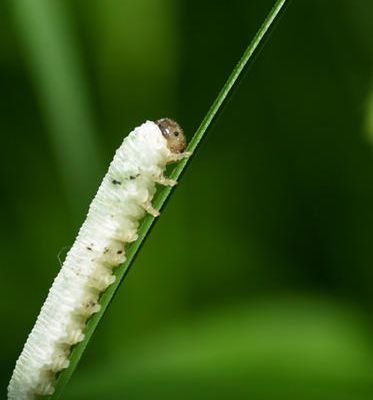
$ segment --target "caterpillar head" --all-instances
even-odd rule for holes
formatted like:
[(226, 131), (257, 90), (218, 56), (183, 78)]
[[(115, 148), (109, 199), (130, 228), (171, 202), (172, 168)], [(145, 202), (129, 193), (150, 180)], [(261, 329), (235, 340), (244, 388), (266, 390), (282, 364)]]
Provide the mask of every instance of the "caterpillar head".
[(183, 130), (178, 123), (168, 118), (163, 118), (155, 122), (161, 130), (163, 136), (166, 138), (168, 147), (172, 153), (182, 153), (185, 149), (187, 144), (185, 136)]

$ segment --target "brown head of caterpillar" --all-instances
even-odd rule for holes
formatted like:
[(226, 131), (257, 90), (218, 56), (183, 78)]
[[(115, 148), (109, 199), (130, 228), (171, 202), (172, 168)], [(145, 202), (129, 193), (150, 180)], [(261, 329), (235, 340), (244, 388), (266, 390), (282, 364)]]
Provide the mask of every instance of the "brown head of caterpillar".
[(155, 122), (161, 130), (163, 136), (166, 138), (168, 147), (172, 153), (183, 153), (187, 145), (185, 136), (183, 130), (178, 123), (171, 119), (167, 118), (163, 118), (156, 121)]

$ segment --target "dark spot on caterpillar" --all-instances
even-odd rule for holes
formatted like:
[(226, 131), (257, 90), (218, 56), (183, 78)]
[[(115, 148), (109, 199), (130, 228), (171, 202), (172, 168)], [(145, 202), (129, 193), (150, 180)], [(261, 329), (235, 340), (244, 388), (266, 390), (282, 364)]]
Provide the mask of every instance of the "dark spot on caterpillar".
[(114, 185), (121, 185), (121, 182), (115, 179), (113, 179), (112, 182)]
[(104, 252), (105, 255), (109, 250), (109, 248), (105, 247)]
[(122, 250), (118, 250), (117, 253), (118, 254), (122, 254), (124, 252)]
[(139, 173), (135, 175), (130, 175), (129, 178), (130, 180), (134, 180), (135, 179), (139, 176), (141, 175)]
[(87, 247), (86, 246), (87, 250), (92, 251), (92, 248), (88, 246)]

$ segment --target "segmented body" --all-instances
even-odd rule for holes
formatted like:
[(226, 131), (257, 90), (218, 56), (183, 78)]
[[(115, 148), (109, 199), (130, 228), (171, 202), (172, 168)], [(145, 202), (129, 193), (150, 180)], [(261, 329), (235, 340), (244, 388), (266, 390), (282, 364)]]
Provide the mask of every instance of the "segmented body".
[[(125, 261), (125, 245), (136, 240), (140, 219), (148, 212), (157, 215), (156, 211), (152, 208), (151, 201), (156, 190), (156, 183), (174, 184), (163, 176), (167, 163), (180, 159), (185, 156), (182, 148), (170, 150), (169, 142), (163, 126), (155, 122), (147, 121), (128, 135), (118, 150), (90, 206), (87, 217), (54, 282), (15, 367), (8, 389), (8, 400), (31, 400), (38, 396), (53, 394), (56, 374), (63, 369), (68, 367), (71, 346), (83, 340), (85, 325), (90, 316), (100, 310), (99, 299), (103, 291), (116, 280), (112, 270)], [(175, 131), (183, 136), (182, 131), (174, 121), (165, 119), (159, 121), (171, 121), (181, 132)]]

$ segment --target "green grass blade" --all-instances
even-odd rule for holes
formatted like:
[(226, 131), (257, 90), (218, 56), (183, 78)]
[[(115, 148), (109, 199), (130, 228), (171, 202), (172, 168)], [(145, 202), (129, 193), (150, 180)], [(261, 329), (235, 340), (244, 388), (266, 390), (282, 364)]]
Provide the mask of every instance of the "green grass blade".
[(79, 55), (79, 51), (76, 47), (74, 37), (71, 33), (71, 23), (67, 5), (63, 2), (46, 0), (33, 1), (25, 0), (15, 0), (10, 3), (12, 7), (20, 41), (24, 48), (38, 101), (41, 115), (47, 128), (50, 144), (72, 208), (76, 214), (81, 208), (82, 193), (90, 193), (100, 174), (102, 157), (98, 143), (93, 113)]
[[(49, 398), (55, 400), (61, 396), (63, 390), (73, 373), (91, 337), (117, 290), (121, 282), (127, 273), (145, 239), (148, 235), (155, 221), (154, 217), (147, 215), (144, 219), (140, 227), (138, 240), (126, 248), (127, 258), (126, 262), (117, 268), (115, 272), (117, 279), (113, 285), (108, 288), (102, 296), (100, 301), (101, 307), (100, 312), (96, 314), (88, 321), (85, 333), (85, 339), (73, 349), (70, 360), (70, 366), (60, 374), (57, 381), (55, 394)], [(200, 142), (215, 119), (245, 71), (262, 44), (264, 40), (268, 35), (275, 21), (277, 21), (288, 0), (278, 0), (259, 29), (254, 38), (248, 46), (243, 55), (224, 85), (189, 144), (188, 150), (194, 152), (197, 148)], [(168, 198), (173, 189), (166, 187), (159, 190), (153, 203), (155, 208), (160, 210)], [(182, 174), (191, 158), (183, 160), (173, 170), (170, 177), (175, 180)]]

